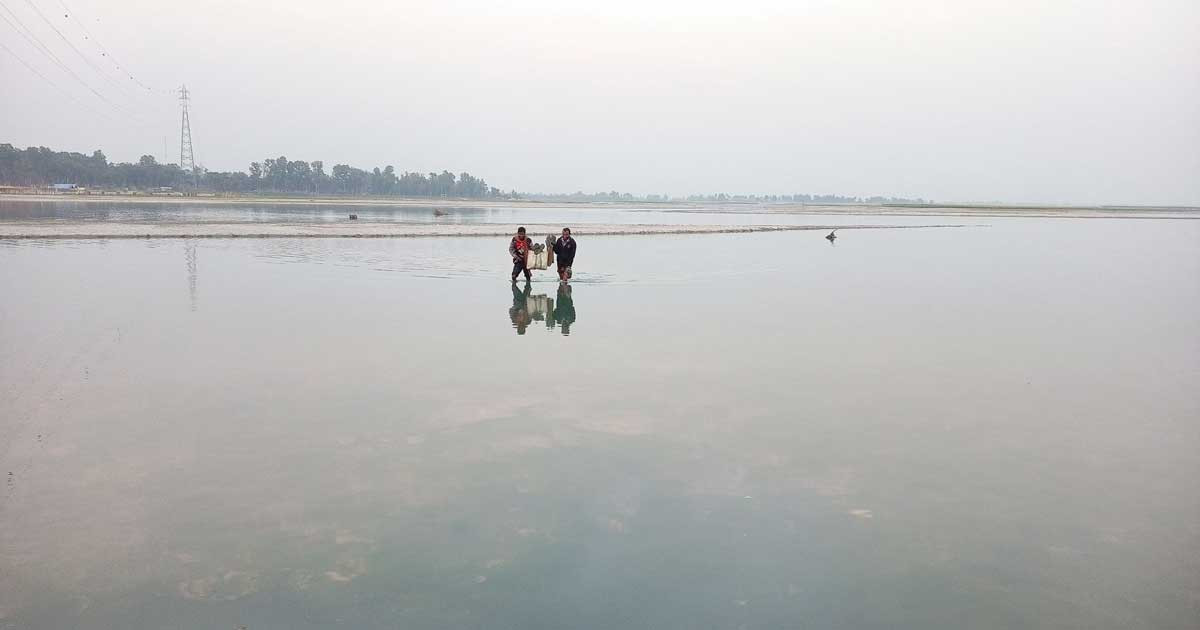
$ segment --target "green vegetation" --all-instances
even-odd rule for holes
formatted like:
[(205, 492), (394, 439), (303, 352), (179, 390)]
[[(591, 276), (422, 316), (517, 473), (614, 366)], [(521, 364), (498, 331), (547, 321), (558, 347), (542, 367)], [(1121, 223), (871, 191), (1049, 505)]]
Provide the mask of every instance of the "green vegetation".
[(174, 164), (160, 164), (152, 155), (144, 155), (135, 163), (110, 163), (102, 151), (97, 150), (89, 156), (79, 153), (54, 151), (44, 147), (31, 147), (21, 150), (6, 143), (0, 145), (0, 184), (30, 187), (42, 187), (63, 183), (92, 188), (125, 189), (146, 189), (169, 187), (178, 190), (194, 190), (227, 193), (347, 194), (354, 195), (485, 198), (490, 197), (513, 197), (515, 193), (505, 193), (466, 172), (456, 175), (448, 171), (425, 174), (409, 172), (397, 174), (392, 165), (368, 171), (343, 164), (333, 166), (330, 173), (326, 173), (323, 162), (290, 160), (282, 156), (250, 164), (248, 172), (219, 172), (200, 169), (194, 174), (183, 170)]
[(465, 172), (456, 175), (448, 171), (437, 173), (396, 172), (392, 165), (368, 171), (344, 164), (334, 165), (327, 174), (323, 161), (290, 160), (284, 156), (251, 163), (247, 172), (185, 171), (175, 164), (160, 164), (152, 155), (144, 155), (135, 163), (110, 163), (100, 150), (95, 151), (89, 156), (79, 153), (54, 151), (44, 147), (15, 148), (10, 144), (0, 144), (0, 185), (43, 187), (60, 184), (116, 190), (143, 190), (167, 187), (177, 191), (247, 194), (262, 193), (274, 194), (486, 198), (570, 202), (698, 202), (743, 203), (781, 202), (825, 204), (928, 204), (926, 200), (888, 197), (858, 197), (827, 194), (742, 195), (725, 193), (679, 197), (655, 194), (640, 196), (616, 191), (592, 193), (577, 192), (568, 194), (504, 192)]

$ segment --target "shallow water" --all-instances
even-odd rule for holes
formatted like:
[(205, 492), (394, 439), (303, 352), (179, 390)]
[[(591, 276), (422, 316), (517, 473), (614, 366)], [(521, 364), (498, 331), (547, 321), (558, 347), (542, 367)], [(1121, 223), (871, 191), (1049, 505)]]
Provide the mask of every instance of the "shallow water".
[[(51, 197), (39, 200), (0, 197), (0, 232), (15, 224), (33, 224), (47, 227), (96, 223), (165, 226), (180, 224), (198, 229), (214, 225), (270, 226), (331, 225), (346, 223), (351, 212), (359, 216), (359, 226), (439, 226), (443, 227), (497, 225), (509, 229), (518, 224), (551, 224), (586, 228), (596, 225), (667, 225), (678, 226), (715, 225), (736, 227), (758, 225), (822, 225), (851, 223), (870, 226), (887, 225), (912, 226), (963, 222), (945, 217), (988, 217), (988, 212), (946, 208), (919, 209), (873, 206), (802, 206), (794, 204), (564, 204), (490, 201), (468, 206), (456, 201), (441, 205), (325, 204), (298, 200), (294, 203), (195, 201), (190, 200), (121, 202), (90, 199), (74, 200)], [(1140, 218), (1200, 219), (1200, 212), (1193, 209), (1167, 212), (1147, 211), (1128, 213)], [(1073, 216), (1084, 216), (1090, 213), (1079, 210)]]
[[(885, 215), (882, 208), (858, 208), (856, 213), (800, 213), (764, 204), (740, 207), (667, 205), (655, 206), (593, 204), (568, 207), (533, 203), (482, 202), (477, 206), (372, 205), (195, 201), (180, 199), (174, 202), (146, 200), (125, 203), (100, 200), (60, 200), (56, 197), (0, 199), (0, 239), (173, 238), (351, 238), (415, 236), (476, 236), (493, 238), (508, 235), (521, 223), (529, 227), (531, 234), (556, 234), (567, 225), (579, 236), (766, 231), (819, 229), (940, 228), (980, 225), (971, 218), (951, 214)], [(1200, 220), (1183, 211), (1177, 215)]]
[[(814, 221), (813, 216), (771, 212), (768, 206), (748, 206), (744, 208), (717, 207), (711, 211), (683, 206), (601, 204), (566, 206), (559, 204), (531, 204), (491, 202), (476, 205), (378, 205), (235, 203), (148, 202), (132, 203), (93, 201), (16, 201), (0, 198), (0, 223), (37, 221), (58, 222), (184, 223), (194, 225), (213, 223), (291, 224), (296, 223), (337, 223), (346, 221), (349, 213), (358, 214), (361, 224), (428, 224), (449, 226), (482, 224), (559, 223), (571, 225), (612, 224), (642, 225), (649, 224), (692, 225), (696, 224), (747, 225), (763, 223), (802, 224)], [(817, 222), (830, 215), (817, 215)], [(862, 213), (870, 221), (869, 213)]]
[(1200, 226), (1198, 222), (995, 218), (985, 226), (945, 230), (862, 230), (829, 243), (818, 233), (598, 237), (582, 240), (568, 307), (548, 271), (515, 296), (507, 279), (506, 242), (479, 238), (380, 239), (0, 241), (0, 474), (11, 472), (0, 495), (0, 628), (616, 628), (1028, 628), (1193, 628), (1200, 617), (1200, 284)]

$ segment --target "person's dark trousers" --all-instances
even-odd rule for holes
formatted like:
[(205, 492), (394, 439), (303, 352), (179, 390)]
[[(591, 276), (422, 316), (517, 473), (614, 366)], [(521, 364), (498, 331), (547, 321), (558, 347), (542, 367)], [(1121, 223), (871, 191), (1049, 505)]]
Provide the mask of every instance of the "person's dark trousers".
[(515, 281), (519, 273), (523, 272), (527, 281), (531, 279), (531, 273), (523, 261), (514, 261), (513, 271), (511, 275), (513, 281)]

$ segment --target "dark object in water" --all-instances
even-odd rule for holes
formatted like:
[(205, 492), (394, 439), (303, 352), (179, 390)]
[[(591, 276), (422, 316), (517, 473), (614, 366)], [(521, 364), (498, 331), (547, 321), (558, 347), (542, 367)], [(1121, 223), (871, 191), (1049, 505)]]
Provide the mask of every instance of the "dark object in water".
[(832, 242), (837, 238), (836, 234), (836, 229), (832, 231), (824, 238)]
[(435, 208), (433, 211), (434, 216), (444, 216), (448, 214), (448, 211), (439, 208)]
[(350, 214), (349, 217), (350, 220), (356, 220), (358, 219), (358, 215), (356, 214)]

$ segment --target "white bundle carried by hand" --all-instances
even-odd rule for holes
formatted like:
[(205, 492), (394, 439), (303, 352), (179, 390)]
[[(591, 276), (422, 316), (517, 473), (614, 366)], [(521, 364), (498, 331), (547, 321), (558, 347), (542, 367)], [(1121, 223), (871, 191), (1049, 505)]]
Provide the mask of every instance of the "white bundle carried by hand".
[(548, 251), (543, 244), (535, 244), (527, 251), (526, 268), (532, 270), (536, 269), (540, 270), (544, 270), (548, 268), (548, 261), (547, 259)]

